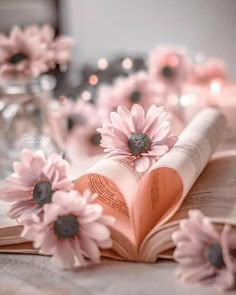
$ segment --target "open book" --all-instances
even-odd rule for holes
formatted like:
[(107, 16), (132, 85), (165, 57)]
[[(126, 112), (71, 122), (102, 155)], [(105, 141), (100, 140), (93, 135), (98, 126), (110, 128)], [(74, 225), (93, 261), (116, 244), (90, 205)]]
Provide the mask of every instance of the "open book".
[[(145, 174), (138, 173), (126, 161), (115, 161), (111, 159), (102, 159), (85, 173), (76, 180), (75, 185), (76, 189), (82, 192), (87, 188), (98, 194), (97, 202), (102, 205), (106, 214), (112, 215), (117, 219), (111, 230), (113, 243), (112, 249), (103, 252), (104, 256), (125, 260), (155, 262), (158, 257), (169, 257), (168, 252), (173, 246), (170, 235), (177, 229), (180, 220), (187, 217), (188, 209), (199, 209), (219, 224), (227, 222), (236, 225), (236, 152), (221, 153), (210, 159), (216, 148), (224, 131), (225, 120), (222, 114), (216, 109), (208, 108), (198, 114), (181, 134), (178, 141), (172, 149), (165, 155)], [(30, 243), (26, 243), (19, 237), (21, 229), (19, 225), (6, 226), (8, 222), (3, 213), (0, 217), (0, 224), (6, 225), (0, 228), (0, 251), (7, 252), (34, 253)]]

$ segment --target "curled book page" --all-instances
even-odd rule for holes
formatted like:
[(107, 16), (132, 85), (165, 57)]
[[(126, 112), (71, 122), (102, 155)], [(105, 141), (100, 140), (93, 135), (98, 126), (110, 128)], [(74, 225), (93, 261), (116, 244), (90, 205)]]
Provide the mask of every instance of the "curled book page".
[(194, 118), (181, 134), (178, 141), (173, 148), (154, 165), (149, 173), (144, 176), (139, 186), (137, 197), (133, 211), (135, 230), (138, 242), (141, 242), (155, 225), (159, 226), (166, 222), (178, 210), (186, 195), (197, 179), (205, 167), (211, 156), (216, 149), (224, 130), (225, 123), (225, 119), (221, 112), (214, 108), (207, 108), (196, 115)]
[[(213, 108), (208, 108), (198, 114), (181, 134), (177, 143), (168, 153), (158, 160), (148, 173), (144, 175), (135, 171), (132, 165), (124, 161), (117, 161), (110, 159), (103, 159), (96, 164), (77, 180), (75, 185), (76, 189), (83, 192), (87, 187), (98, 194), (97, 202), (103, 206), (105, 214), (111, 214), (116, 218), (116, 222), (114, 226), (116, 239), (115, 244), (120, 243), (125, 250), (130, 249), (132, 243), (137, 250), (141, 243), (153, 228), (159, 223), (161, 224), (165, 222), (176, 212), (190, 188), (204, 168), (220, 140), (220, 136), (224, 129), (225, 120), (221, 112)], [(120, 249), (119, 254), (124, 255)]]
[[(113, 227), (115, 232), (111, 233), (118, 243), (123, 243), (120, 246), (126, 249), (130, 249), (131, 245), (136, 245), (132, 221), (130, 217), (131, 208), (133, 207), (137, 193), (138, 185), (142, 177), (142, 174), (135, 171), (133, 167), (125, 161), (115, 161), (111, 159), (103, 159), (88, 170), (86, 174), (82, 175), (75, 183), (75, 188), (81, 192), (88, 188), (93, 192), (97, 193), (98, 195), (96, 202), (102, 205), (104, 209), (104, 213), (115, 217), (116, 221)], [(121, 250), (117, 252), (121, 254)], [(119, 235), (120, 232), (123, 236)]]
[(191, 189), (187, 197), (176, 214), (171, 218), (170, 222), (176, 221), (187, 218), (189, 209), (197, 209), (217, 223), (227, 223), (236, 225), (236, 151), (226, 151), (221, 153), (217, 153), (209, 163), (204, 171), (200, 176), (197, 181)]
[(179, 209), (165, 225), (157, 227), (155, 233), (153, 230), (151, 236), (149, 233), (148, 237), (142, 245), (141, 250), (142, 255), (140, 255), (142, 260), (146, 261), (155, 262), (159, 254), (174, 247), (171, 236), (174, 231), (178, 230), (180, 221), (187, 218), (189, 210), (200, 210), (203, 214), (207, 216), (214, 222), (217, 229), (222, 230), (224, 224), (227, 223), (232, 225), (232, 232), (236, 233), (236, 150), (217, 153), (208, 164), (189, 192), (184, 201)]

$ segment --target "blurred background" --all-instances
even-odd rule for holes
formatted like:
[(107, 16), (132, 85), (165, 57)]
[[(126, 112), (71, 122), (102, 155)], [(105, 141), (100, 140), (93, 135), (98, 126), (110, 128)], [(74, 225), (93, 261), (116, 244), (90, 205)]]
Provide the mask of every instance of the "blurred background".
[[(0, 166), (0, 170), (5, 171), (13, 159), (19, 158), (19, 153), (25, 145), (32, 149), (41, 148), (50, 152), (49, 144), (68, 159), (74, 161), (75, 155), (84, 155), (92, 156), (103, 153), (100, 143), (101, 137), (96, 130), (116, 107), (124, 104), (128, 107), (137, 102), (147, 108), (149, 102), (164, 106), (169, 110), (175, 133), (178, 135), (195, 113), (208, 105), (219, 105), (229, 119), (229, 138), (233, 137), (236, 142), (235, 123), (235, 100), (236, 86), (230, 82), (236, 80), (236, 37), (235, 30), (236, 0), (130, 0), (126, 1), (106, 0), (0, 0), (0, 32), (8, 35), (14, 24), (24, 28), (31, 25), (51, 25), (55, 30), (56, 36), (67, 35), (73, 38), (74, 44), (69, 65), (62, 69), (58, 63), (42, 76), (37, 77), (37, 84), (18, 85), (17, 92), (15, 85), (7, 84), (0, 85), (0, 123), (2, 130), (0, 137), (0, 159), (6, 159), (7, 163)], [(147, 59), (154, 48), (161, 45), (171, 45), (187, 48), (187, 56), (174, 52), (154, 53), (154, 62), (147, 68)], [(207, 60), (213, 57), (219, 58), (218, 62), (208, 64)], [(146, 70), (146, 74), (130, 75), (141, 70)], [(115, 79), (128, 76), (119, 84)], [(189, 56), (194, 65), (194, 70), (188, 63)], [(51, 105), (56, 109), (55, 114), (51, 111)], [(11, 161), (7, 158), (12, 150)], [(195, 75), (196, 80), (187, 79)], [(190, 83), (190, 89), (184, 87)], [(58, 84), (54, 90), (55, 80)], [(225, 72), (224, 61), (227, 67)], [(162, 56), (160, 61), (157, 56)]]
[(235, 57), (236, 47), (235, 21), (236, 5), (236, 0), (177, 0), (132, 0), (126, 1), (104, 0), (0, 0), (0, 30), (7, 33), (14, 24), (22, 26), (33, 24), (50, 24), (54, 26), (58, 33), (63, 33), (73, 36), (76, 42), (73, 54), (73, 62), (71, 67), (69, 80), (73, 87), (77, 87), (85, 70), (80, 71), (86, 64), (95, 65), (101, 57), (113, 59), (119, 56), (144, 56), (157, 45), (164, 44), (172, 44), (184, 46), (188, 49), (191, 57), (216, 56), (225, 60), (231, 77), (236, 79), (236, 61)]
[(236, 0), (177, 0), (136, 0), (120, 1), (112, 0), (108, 1), (104, 0), (68, 0), (63, 2), (62, 9), (64, 12), (62, 21), (64, 30), (74, 36), (77, 42), (77, 62), (82, 63), (87, 60), (95, 60), (101, 56), (112, 56), (118, 52), (129, 53), (147, 53), (154, 47), (159, 44), (173, 44), (182, 46), (186, 46), (192, 55), (202, 52), (208, 56), (217, 56), (225, 59), (229, 67), (232, 74), (236, 77), (236, 61), (234, 57), (236, 50), (235, 17), (236, 11)]

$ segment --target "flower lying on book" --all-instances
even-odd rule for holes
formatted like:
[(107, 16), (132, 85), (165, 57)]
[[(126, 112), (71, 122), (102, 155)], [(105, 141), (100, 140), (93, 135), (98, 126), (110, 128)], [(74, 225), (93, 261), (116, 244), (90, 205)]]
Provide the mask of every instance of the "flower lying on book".
[(170, 123), (166, 120), (167, 114), (163, 107), (158, 107), (152, 105), (145, 116), (144, 110), (141, 106), (136, 104), (132, 107), (131, 111), (124, 107), (119, 106), (116, 112), (111, 112), (110, 117), (111, 122), (104, 123), (102, 128), (98, 128), (97, 131), (101, 133), (102, 138), (101, 142), (101, 146), (105, 148), (105, 152), (108, 152), (107, 157), (111, 157), (115, 159), (126, 159), (134, 164), (135, 169), (139, 172), (143, 172), (149, 169), (154, 164), (156, 160), (162, 156), (174, 145), (177, 140), (177, 136), (170, 136), (171, 132)]
[(0, 190), (0, 199), (7, 202), (14, 202), (9, 210), (8, 215), (10, 218), (15, 219), (20, 223), (27, 223), (32, 222), (32, 214), (37, 214), (41, 219), (44, 212), (43, 205), (51, 202), (52, 194), (58, 190), (69, 191), (73, 188), (73, 184), (68, 177), (68, 163), (57, 154), (53, 154), (47, 159), (42, 151), (33, 152), (26, 149), (22, 151), (22, 162), (15, 162), (13, 166), (15, 173), (8, 177), (4, 185)]
[(176, 247), (174, 254), (176, 261), (180, 263), (177, 275), (181, 280), (192, 283), (198, 283), (208, 285), (214, 285), (221, 289), (231, 289), (236, 287), (235, 275), (236, 265), (234, 256), (236, 248), (236, 240), (234, 236), (229, 235), (229, 228), (226, 224), (221, 233), (216, 230), (210, 220), (197, 210), (189, 210), (189, 219), (183, 220), (180, 224), (180, 230), (174, 233), (172, 237)]
[(35, 248), (39, 248), (40, 254), (52, 255), (55, 262), (59, 263), (62, 267), (67, 268), (86, 265), (88, 259), (97, 264), (100, 260), (100, 252), (99, 248), (104, 249), (110, 248), (112, 244), (109, 227), (114, 223), (114, 218), (103, 214), (103, 209), (101, 205), (97, 204), (91, 204), (97, 196), (87, 191), (82, 195), (75, 191), (65, 192), (59, 191), (53, 194), (52, 203), (44, 205), (44, 215), (42, 221), (36, 215), (34, 218), (34, 223), (25, 226), (21, 236), (27, 239), (33, 241)]
[(0, 50), (1, 54), (0, 65), (0, 75), (2, 78), (25, 79), (37, 78), (42, 73), (46, 72), (50, 69), (54, 68), (57, 64), (64, 66), (69, 61), (72, 44), (72, 38), (65, 36), (58, 37), (54, 39), (54, 32), (52, 28), (48, 26), (39, 27), (35, 26), (30, 26), (24, 30), (14, 26), (8, 37), (2, 34), (0, 36)]

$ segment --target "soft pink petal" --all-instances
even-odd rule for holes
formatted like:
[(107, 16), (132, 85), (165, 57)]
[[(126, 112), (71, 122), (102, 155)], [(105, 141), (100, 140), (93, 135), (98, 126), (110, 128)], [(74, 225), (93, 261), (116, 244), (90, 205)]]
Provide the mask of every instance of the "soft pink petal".
[(135, 131), (140, 133), (143, 131), (143, 127), (144, 123), (145, 115), (143, 108), (140, 105), (134, 104), (131, 110), (132, 118), (135, 130)]
[(93, 262), (98, 263), (100, 260), (100, 252), (97, 245), (92, 239), (87, 236), (83, 234), (82, 236), (81, 234), (80, 240), (81, 248), (88, 258), (89, 257)]
[(149, 169), (150, 165), (150, 162), (148, 157), (142, 156), (144, 157), (141, 157), (135, 160), (134, 164), (135, 166), (136, 171), (140, 172), (144, 172)]
[(71, 244), (74, 251), (74, 254), (76, 258), (79, 263), (79, 265), (83, 266), (86, 265), (86, 262), (83, 256), (84, 254), (82, 249), (81, 248), (79, 238), (78, 239), (77, 237), (72, 240), (71, 239)]
[(57, 248), (54, 250), (53, 261), (60, 264), (63, 268), (68, 269), (73, 267), (75, 263), (74, 254), (71, 248), (70, 241), (66, 239), (63, 240), (59, 242), (61, 243), (58, 243)]
[(94, 205), (88, 205), (85, 209), (83, 213), (79, 218), (79, 222), (80, 224), (84, 224), (92, 222), (96, 220), (102, 215), (103, 209), (101, 205), (97, 204), (92, 204)]
[(81, 231), (91, 238), (95, 240), (101, 241), (102, 240), (108, 239), (110, 236), (110, 232), (107, 227), (103, 225), (98, 222), (94, 222), (92, 223), (82, 224), (81, 227)]

